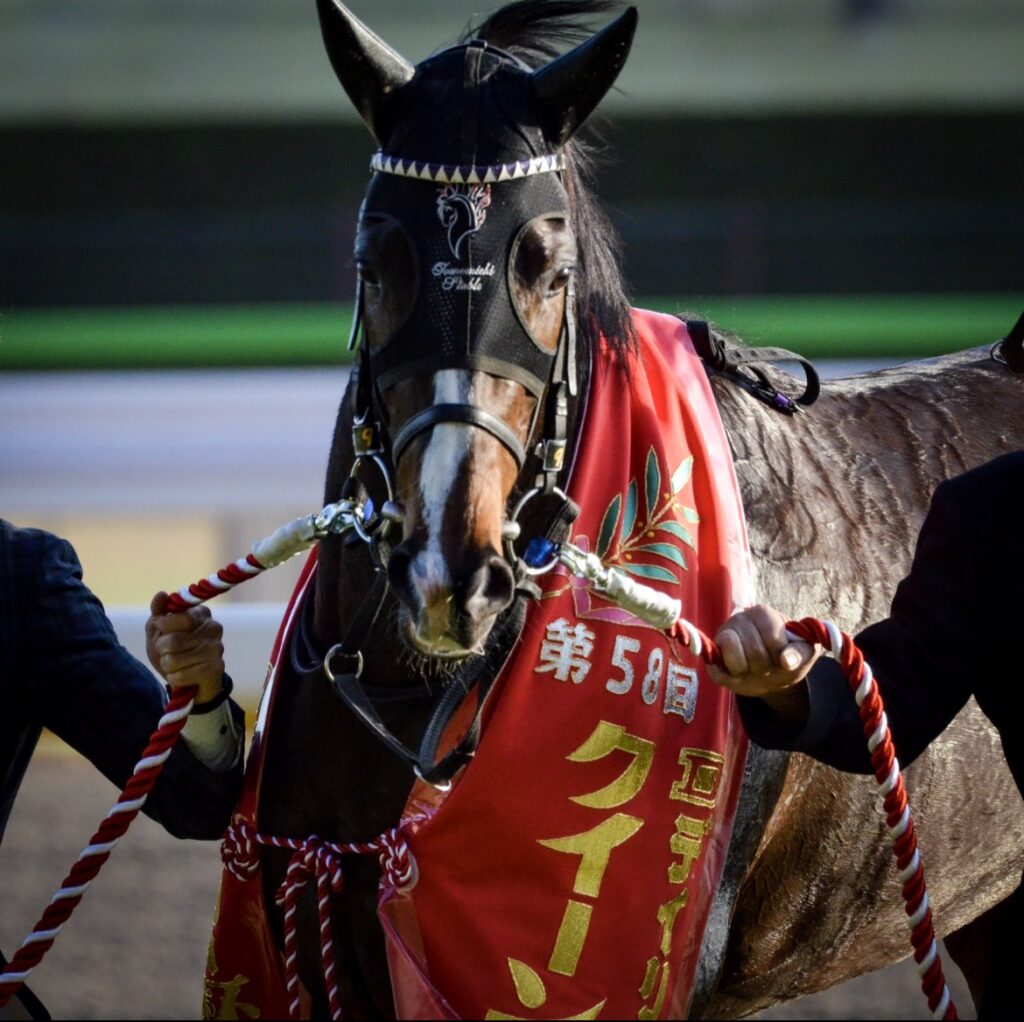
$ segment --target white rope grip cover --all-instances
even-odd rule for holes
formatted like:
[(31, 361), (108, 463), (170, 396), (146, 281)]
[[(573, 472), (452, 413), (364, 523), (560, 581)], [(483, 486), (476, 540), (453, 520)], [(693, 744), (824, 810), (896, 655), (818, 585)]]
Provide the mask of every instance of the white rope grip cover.
[(314, 521), (314, 516), (308, 515), (296, 519), (278, 529), (272, 534), (254, 544), (252, 553), (256, 560), (266, 568), (274, 567), (309, 548), (316, 540)]
[(657, 628), (663, 630), (669, 629), (680, 618), (682, 606), (681, 602), (651, 587), (637, 582), (621, 571), (615, 568), (608, 568), (606, 581), (601, 588), (617, 605)]

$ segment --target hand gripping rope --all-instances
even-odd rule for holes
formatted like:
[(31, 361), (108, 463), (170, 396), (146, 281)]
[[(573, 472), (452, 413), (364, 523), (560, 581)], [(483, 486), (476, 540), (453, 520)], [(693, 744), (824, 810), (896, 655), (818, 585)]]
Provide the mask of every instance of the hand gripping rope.
[[(957, 1019), (958, 1015), (943, 974), (915, 831), (907, 796), (879, 691), (870, 667), (850, 636), (829, 621), (807, 618), (786, 623), (788, 636), (822, 646), (837, 659), (846, 677), (858, 706), (876, 780), (880, 786), (886, 821), (901, 882), (914, 957), (930, 1011), (934, 1019)], [(527, 568), (534, 574), (546, 572), (561, 562), (570, 572), (585, 579), (620, 606), (682, 642), (706, 663), (724, 667), (721, 653), (714, 641), (681, 615), (681, 602), (638, 582), (616, 568), (604, 566), (598, 558), (569, 544), (554, 545), (547, 541), (535, 541), (526, 552)]]
[[(0, 1009), (7, 1004), (53, 944), (64, 925), (121, 838), (140, 811), (153, 788), (185, 724), (197, 690), (194, 686), (175, 689), (126, 787), (68, 873), (32, 931), (0, 973)], [(304, 550), (330, 532), (340, 533), (356, 527), (353, 519), (365, 517), (361, 504), (345, 500), (325, 507), (320, 513), (297, 519), (254, 545), (252, 553), (207, 578), (170, 596), (167, 606), (168, 613), (182, 612), (221, 593)]]

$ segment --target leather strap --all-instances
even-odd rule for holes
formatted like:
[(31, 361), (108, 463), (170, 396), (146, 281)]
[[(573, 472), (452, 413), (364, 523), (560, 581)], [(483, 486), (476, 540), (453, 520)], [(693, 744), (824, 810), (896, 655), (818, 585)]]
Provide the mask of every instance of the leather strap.
[(1004, 339), (995, 346), (994, 352), (1000, 360), (1004, 361), (1008, 368), (1015, 373), (1024, 373), (1024, 312)]
[[(721, 336), (715, 336), (706, 320), (684, 320), (698, 356), (711, 368), (725, 375), (759, 400), (784, 414), (791, 414), (813, 404), (820, 395), (820, 380), (813, 364), (798, 354), (778, 347), (748, 347), (731, 343)], [(794, 399), (779, 391), (758, 366), (771, 364), (782, 361), (798, 362), (805, 372), (805, 387), (803, 393)]]
[[(322, 682), (330, 677), (329, 673), (339, 676), (348, 672), (359, 674), (361, 659), (361, 651), (382, 609), (387, 587), (387, 579), (383, 572), (376, 571), (369, 590), (341, 642), (332, 647), (326, 655), (319, 650), (315, 642), (312, 629), (315, 606), (315, 578), (310, 585), (304, 600), (290, 648), (290, 659), (293, 672), (304, 681)], [(381, 685), (377, 698), (400, 692), (405, 699), (410, 698), (410, 689), (397, 690)], [(417, 685), (414, 691), (421, 692), (425, 686)]]
[(428, 407), (410, 417), (398, 432), (393, 441), (392, 447), (394, 462), (398, 464), (404, 451), (417, 436), (441, 423), (460, 423), (483, 429), (501, 442), (512, 455), (518, 469), (522, 468), (526, 455), (525, 448), (513, 431), (501, 419), (478, 407), (464, 404), (437, 404)]
[[(354, 653), (343, 650), (366, 637), (379, 610), (379, 601), (371, 590), (343, 640), (325, 656), (320, 655), (312, 638), (314, 582), (306, 593), (290, 648), (292, 670), (305, 681), (316, 684), (329, 681), (334, 691), (364, 725), (395, 755), (410, 766), (416, 775), (429, 783), (443, 786), (472, 758), (479, 740), (479, 720), (487, 697), (503, 661), (524, 624), (526, 596), (520, 594), (496, 627), (495, 656), (477, 656), (436, 696), (424, 683), (413, 686), (375, 686), (361, 681), (362, 659), (356, 645)], [(391, 732), (380, 716), (377, 706), (411, 702), (427, 705), (437, 702), (416, 753)], [(458, 744), (438, 761), (437, 752), (447, 725), (474, 687), (477, 691), (477, 707), (465, 734)]]

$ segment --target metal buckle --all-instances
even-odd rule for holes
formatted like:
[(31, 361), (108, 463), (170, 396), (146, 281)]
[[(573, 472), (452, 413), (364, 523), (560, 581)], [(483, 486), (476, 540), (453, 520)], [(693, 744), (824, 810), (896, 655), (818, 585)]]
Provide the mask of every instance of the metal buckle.
[(352, 434), (353, 446), (357, 459), (384, 454), (383, 435), (379, 422), (356, 421), (352, 427)]
[[(336, 679), (336, 675), (330, 666), (330, 661), (341, 648), (341, 644), (339, 643), (331, 647), (331, 648), (324, 657), (323, 668), (326, 678), (333, 684)], [(345, 656), (356, 661), (356, 670), (353, 672), (355, 677), (360, 677), (362, 673), (364, 665), (363, 656), (361, 650), (357, 650), (354, 654), (342, 654)]]
[(563, 467), (567, 440), (547, 439), (543, 441), (543, 463), (542, 472), (547, 473), (560, 473)]
[(414, 775), (420, 780), (429, 785), (439, 792), (445, 793), (451, 790), (452, 786), (452, 781), (450, 778), (446, 781), (440, 782), (431, 781), (423, 774), (418, 763), (413, 763), (413, 769)]

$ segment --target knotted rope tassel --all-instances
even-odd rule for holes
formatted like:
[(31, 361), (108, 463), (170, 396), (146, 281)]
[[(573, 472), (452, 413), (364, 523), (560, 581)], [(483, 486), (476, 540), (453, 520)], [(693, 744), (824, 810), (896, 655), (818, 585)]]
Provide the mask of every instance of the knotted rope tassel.
[[(312, 881), (316, 882), (318, 916), (321, 944), (321, 962), (332, 1020), (342, 1018), (340, 993), (338, 989), (331, 917), (331, 896), (341, 891), (343, 884), (341, 856), (347, 854), (377, 854), (382, 872), (382, 884), (403, 890), (414, 883), (416, 874), (412, 856), (400, 827), (389, 829), (370, 842), (331, 843), (314, 836), (302, 840), (263, 835), (243, 821), (232, 825), (224, 836), (221, 853), (225, 867), (238, 879), (247, 880), (255, 876), (259, 866), (259, 846), (289, 849), (293, 852), (275, 898), (284, 915), (284, 956), (286, 988), (288, 993), (290, 1018), (300, 1019), (300, 987), (297, 946), (297, 902), (305, 886)], [(418, 816), (402, 821), (405, 827), (418, 821)]]
[[(812, 618), (805, 618), (785, 625), (790, 636), (827, 648), (840, 664), (857, 703), (877, 782), (883, 796), (883, 807), (902, 886), (902, 895), (910, 928), (913, 954), (933, 1019), (957, 1019), (958, 1015), (943, 974), (926, 887), (924, 873), (907, 796), (879, 691), (870, 667), (851, 637), (831, 622)], [(715, 642), (690, 622), (679, 617), (668, 633), (682, 640), (693, 653), (709, 664), (724, 667), (721, 653)]]

